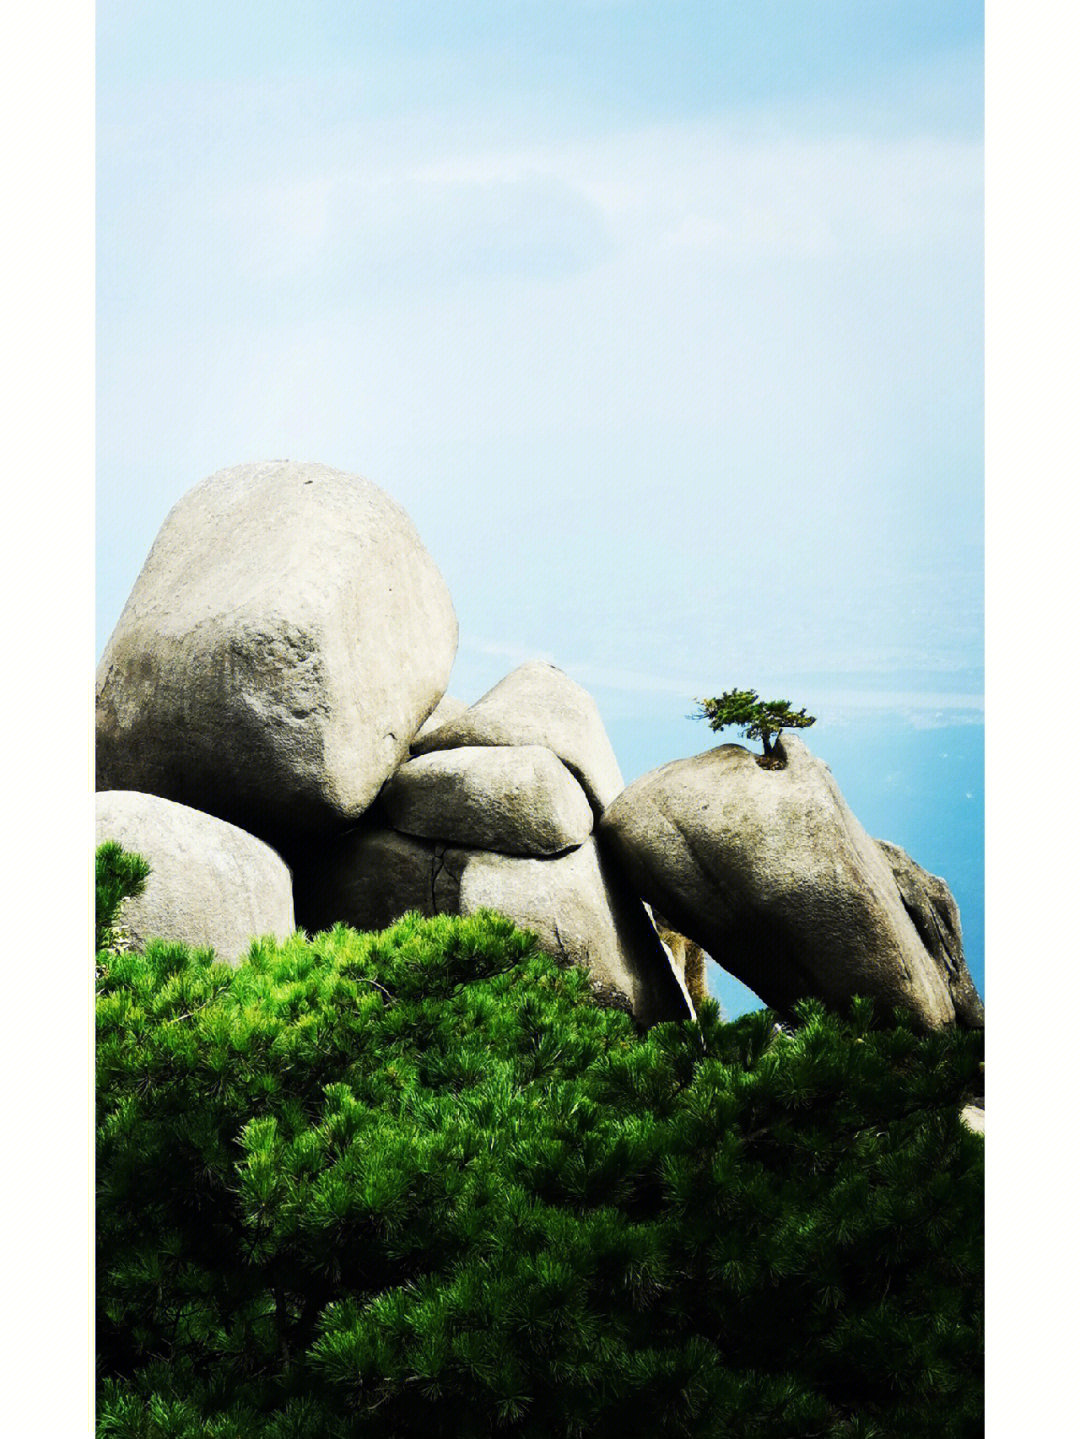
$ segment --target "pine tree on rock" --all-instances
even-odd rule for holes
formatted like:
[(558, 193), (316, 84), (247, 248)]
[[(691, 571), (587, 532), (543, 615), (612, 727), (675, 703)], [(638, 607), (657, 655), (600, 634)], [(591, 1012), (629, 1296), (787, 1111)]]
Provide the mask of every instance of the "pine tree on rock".
[(743, 738), (761, 740), (763, 748), (762, 760), (776, 759), (776, 741), (784, 728), (805, 728), (815, 723), (815, 717), (806, 714), (805, 707), (795, 710), (789, 700), (762, 701), (754, 689), (743, 690), (730, 690), (718, 697), (698, 700), (698, 710), (692, 718), (708, 720), (710, 729), (715, 732), (729, 726), (741, 726)]

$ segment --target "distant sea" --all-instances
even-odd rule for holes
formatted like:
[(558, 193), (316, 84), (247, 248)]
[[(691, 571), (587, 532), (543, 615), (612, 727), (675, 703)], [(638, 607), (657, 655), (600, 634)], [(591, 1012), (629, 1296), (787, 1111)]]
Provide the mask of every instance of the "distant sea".
[[(980, 995), (984, 995), (984, 727), (976, 723), (937, 728), (914, 728), (909, 721), (876, 718), (829, 727), (823, 720), (800, 735), (809, 748), (828, 764), (851, 809), (872, 837), (897, 843), (926, 869), (946, 880), (959, 906), (967, 962)], [(735, 730), (713, 736), (703, 724), (681, 719), (660, 725), (612, 719), (607, 724), (626, 782), (670, 760), (697, 753), (721, 742), (741, 742)], [(730, 1019), (762, 1006), (759, 998), (715, 963), (708, 964), (708, 985)]]

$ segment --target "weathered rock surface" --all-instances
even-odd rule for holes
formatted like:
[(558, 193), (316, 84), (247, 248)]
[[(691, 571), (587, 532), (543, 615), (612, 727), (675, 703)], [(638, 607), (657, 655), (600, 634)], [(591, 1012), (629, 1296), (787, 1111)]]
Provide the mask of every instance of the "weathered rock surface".
[(583, 790), (567, 768), (549, 749), (536, 745), (515, 746), (471, 746), (424, 754), (405, 763), (388, 781), (379, 802), (393, 828), (411, 835), (513, 855), (552, 856), (582, 844), (593, 829), (593, 813)]
[(625, 995), (636, 1018), (643, 1024), (691, 1017), (693, 1008), (641, 902), (626, 885), (612, 861), (602, 855), (593, 837), (571, 852), (554, 859), (521, 858), (434, 843), (383, 829), (362, 828), (331, 842), (312, 874), (297, 878), (298, 918), (311, 931), (340, 921), (364, 930), (381, 930), (405, 912), (469, 914), (490, 907), (537, 934), (543, 947), (555, 956), (588, 967), (595, 983)]
[(878, 845), (890, 867), (904, 906), (926, 949), (945, 976), (958, 1021), (963, 1027), (982, 1028), (984, 1023), (984, 1008), (964, 960), (960, 916), (955, 900), (945, 881), (922, 868), (899, 846), (879, 840)]
[(691, 939), (677, 931), (660, 913), (654, 910), (651, 917), (661, 941), (670, 953), (676, 969), (681, 975), (695, 1007), (708, 996), (705, 961), (706, 955), (703, 949)]
[(642, 904), (601, 855), (594, 839), (556, 860), (513, 860), (490, 853), (472, 853), (462, 867), (459, 904), (462, 914), (488, 907), (508, 916), (520, 926), (536, 933), (546, 951), (588, 968), (594, 979), (627, 995), (634, 1014), (643, 1024), (692, 1017), (693, 1011)]
[(370, 481), (316, 464), (274, 462), (223, 469), (187, 493), (167, 516), (105, 651), (98, 671), (97, 756), (98, 789), (137, 789), (192, 805), (276, 841), (283, 834), (331, 829), (365, 812), (385, 780), (408, 754), (410, 740), (442, 697), (456, 651), (457, 625), (446, 585), (404, 511)]
[(870, 995), (885, 1014), (900, 1005), (927, 1027), (972, 1022), (970, 1007), (955, 1005), (947, 969), (925, 946), (902, 901), (889, 861), (849, 810), (829, 770), (793, 735), (780, 740), (785, 768), (766, 771), (743, 746), (728, 744), (658, 769), (631, 784), (606, 811), (599, 832), (618, 852), (639, 894), (771, 1006), (787, 1012), (799, 997), (815, 996), (840, 1007), (854, 994)]
[(465, 702), (446, 694), (440, 699), (435, 709), (418, 730), (411, 743), (411, 749), (421, 737), (425, 737), (445, 723), (457, 718), (469, 709)]
[(419, 754), (465, 746), (490, 745), (543, 745), (559, 757), (581, 783), (598, 817), (623, 788), (623, 778), (595, 702), (585, 690), (555, 666), (534, 660), (515, 669), (465, 712), (414, 740), (413, 751)]
[(291, 874), (280, 856), (267, 845), (230, 823), (156, 795), (114, 790), (96, 795), (96, 843), (114, 840), (145, 859), (152, 868), (142, 895), (125, 900), (118, 917), (139, 949), (153, 936), (215, 950), (218, 958), (235, 964), (247, 954), (253, 938), (271, 934), (281, 942), (295, 930)]

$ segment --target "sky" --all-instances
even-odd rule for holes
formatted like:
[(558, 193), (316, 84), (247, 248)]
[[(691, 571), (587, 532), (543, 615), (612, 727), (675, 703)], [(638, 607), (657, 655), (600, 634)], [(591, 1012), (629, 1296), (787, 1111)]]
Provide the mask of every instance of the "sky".
[[(825, 758), (862, 823), (949, 881), (960, 905), (970, 966), (983, 990), (982, 337), (983, 276), (982, 7), (964, 0), (803, 0), (534, 3), (186, 5), (104, 0), (98, 5), (97, 378), (97, 646), (101, 651), (167, 510), (195, 482), (226, 465), (268, 458), (312, 459), (368, 476), (406, 508), (449, 584), (462, 631), (450, 692), (470, 702), (525, 658), (550, 658), (595, 695), (627, 779), (717, 741), (688, 717), (696, 697), (746, 685), (788, 697), (819, 717), (803, 740)], [(731, 1014), (757, 1001), (713, 968), (709, 980)]]

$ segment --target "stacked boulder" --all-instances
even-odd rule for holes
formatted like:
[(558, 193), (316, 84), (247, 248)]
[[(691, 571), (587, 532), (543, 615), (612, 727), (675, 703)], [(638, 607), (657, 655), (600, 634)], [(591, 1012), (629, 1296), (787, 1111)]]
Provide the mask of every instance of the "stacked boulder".
[(693, 1016), (693, 1007), (678, 970), (643, 905), (594, 834), (594, 824), (624, 784), (594, 700), (554, 665), (533, 661), (516, 669), (471, 707), (446, 705), (444, 722), (422, 730), (413, 741), (414, 755), (388, 780), (369, 823), (320, 850), (297, 876), (298, 917), (313, 930), (341, 920), (362, 929), (380, 929), (403, 912), (470, 914), (481, 908), (495, 909), (536, 933), (548, 952), (589, 969), (598, 990), (609, 998), (619, 997), (644, 1024)]
[(274, 462), (223, 469), (188, 492), (167, 516), (103, 654), (97, 677), (97, 838), (117, 840), (148, 858), (152, 868), (145, 895), (124, 907), (123, 922), (142, 939), (154, 934), (216, 949), (222, 958), (238, 960), (246, 949), (242, 934), (286, 936), (294, 927), (291, 864), (294, 849), (362, 817), (443, 695), (457, 647), (457, 622), (445, 583), (405, 512), (369, 481), (320, 465)]
[(948, 887), (894, 846), (872, 840), (854, 818), (826, 767), (794, 737), (777, 742), (783, 765), (764, 770), (744, 747), (727, 744), (624, 784), (595, 701), (550, 663), (524, 663), (470, 707), (445, 695), (457, 644), (457, 622), (447, 587), (407, 515), (370, 481), (318, 465), (282, 461), (221, 470), (185, 495), (167, 516), (103, 656), (97, 679), (98, 840), (116, 839), (151, 861), (151, 881), (138, 905), (121, 917), (140, 943), (155, 933), (241, 959), (249, 934), (287, 935), (295, 920), (311, 931), (339, 922), (380, 930), (405, 912), (463, 914), (494, 908), (536, 934), (550, 953), (589, 969), (598, 992), (646, 1024), (693, 1016), (693, 1000), (703, 998), (706, 952), (782, 1013), (808, 995), (842, 1008), (855, 992), (873, 998), (885, 1016), (898, 1005), (926, 1027), (982, 1024), (982, 1007), (964, 962), (958, 914)]
[(588, 967), (598, 988), (644, 1022), (692, 1016), (693, 1008), (643, 905), (595, 843), (594, 823), (623, 783), (593, 700), (553, 665), (524, 665), (471, 708), (444, 696), (457, 645), (457, 623), (446, 585), (406, 514), (369, 481), (319, 465), (276, 462), (222, 470), (183, 496), (166, 519), (104, 653), (98, 673), (97, 736), (98, 840), (118, 839), (150, 860), (153, 874), (146, 894), (123, 918), (140, 942), (154, 933), (242, 958), (245, 934), (288, 934), (295, 918), (312, 930), (343, 920), (364, 928), (382, 928), (407, 911), (465, 913), (492, 907), (534, 931), (554, 954)]

